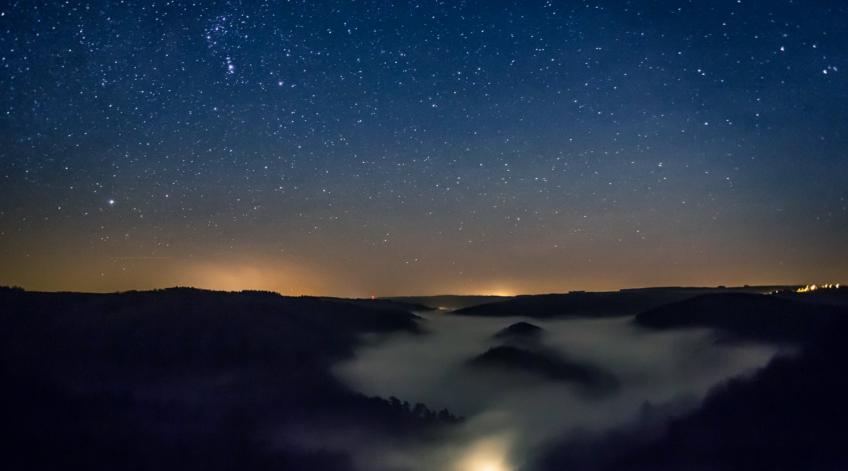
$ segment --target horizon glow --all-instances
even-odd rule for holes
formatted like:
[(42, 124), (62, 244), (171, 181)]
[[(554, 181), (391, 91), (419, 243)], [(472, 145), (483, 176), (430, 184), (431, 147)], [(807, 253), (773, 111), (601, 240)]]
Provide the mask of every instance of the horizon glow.
[(848, 6), (832, 2), (524, 2), (249, 2), (226, 1), (117, 2), (94, 0), (87, 9), (56, 2), (18, 2), (0, 8), (0, 283), (35, 290), (112, 291), (182, 286), (229, 290), (262, 289), (284, 293), (359, 297), (443, 293), (516, 294), (678, 285), (797, 285), (848, 278), (848, 257), (843, 257), (848, 226)]

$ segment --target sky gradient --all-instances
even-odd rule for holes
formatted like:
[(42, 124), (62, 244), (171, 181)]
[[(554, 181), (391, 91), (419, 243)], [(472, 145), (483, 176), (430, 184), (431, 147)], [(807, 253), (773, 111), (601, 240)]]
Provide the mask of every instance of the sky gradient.
[(848, 6), (842, 1), (418, 1), (172, 1), (6, 2), (0, 14), (0, 283), (33, 289), (104, 291), (187, 285), (220, 289), (269, 289), (284, 293), (350, 296), (452, 293), (510, 294), (663, 285), (811, 283), (848, 279)]

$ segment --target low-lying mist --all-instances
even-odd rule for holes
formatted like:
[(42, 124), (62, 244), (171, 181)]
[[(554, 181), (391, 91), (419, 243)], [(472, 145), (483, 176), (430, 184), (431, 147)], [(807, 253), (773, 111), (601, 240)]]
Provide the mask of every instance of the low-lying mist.
[[(731, 377), (748, 374), (767, 363), (779, 348), (762, 344), (717, 342), (713, 330), (697, 329), (656, 332), (638, 327), (629, 316), (599, 319), (533, 320), (522, 318), (467, 317), (438, 312), (419, 313), (425, 335), (397, 334), (368, 339), (353, 358), (337, 365), (332, 372), (349, 386), (368, 395), (395, 396), (411, 402), (422, 402), (435, 409), (445, 408), (467, 419), (448, 436), (410, 446), (387, 441), (367, 444), (341, 439), (339, 445), (351, 453), (361, 469), (402, 470), (508, 471), (525, 467), (537, 451), (550, 441), (585, 432), (600, 432), (645, 419), (645, 415), (672, 414), (695, 406), (711, 387)], [(570, 362), (601, 371), (615, 379), (615, 387), (602, 391), (587, 389), (577, 382), (553, 380), (518, 369), (472, 368), (468, 362), (493, 347), (511, 343), (494, 337), (499, 330), (519, 321), (527, 321), (545, 330), (532, 347), (563, 356)]]

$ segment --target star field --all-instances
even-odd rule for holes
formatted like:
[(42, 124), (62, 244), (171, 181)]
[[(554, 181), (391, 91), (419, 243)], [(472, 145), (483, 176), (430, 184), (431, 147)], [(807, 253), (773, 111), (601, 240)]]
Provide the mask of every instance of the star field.
[(848, 238), (848, 6), (838, 1), (384, 1), (195, 1), (10, 2), (0, 6), (0, 259), (0, 282), (35, 289), (115, 290), (180, 285), (353, 296), (448, 292), (540, 292), (671, 284), (793, 283), (845, 279), (848, 272), (844, 243)]

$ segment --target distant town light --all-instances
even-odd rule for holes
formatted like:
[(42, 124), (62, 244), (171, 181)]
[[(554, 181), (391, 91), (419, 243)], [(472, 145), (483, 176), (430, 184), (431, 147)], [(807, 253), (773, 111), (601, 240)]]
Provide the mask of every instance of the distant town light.
[(804, 286), (796, 290), (797, 293), (807, 293), (819, 290), (826, 289), (840, 289), (840, 283), (828, 283), (820, 285), (813, 284)]

